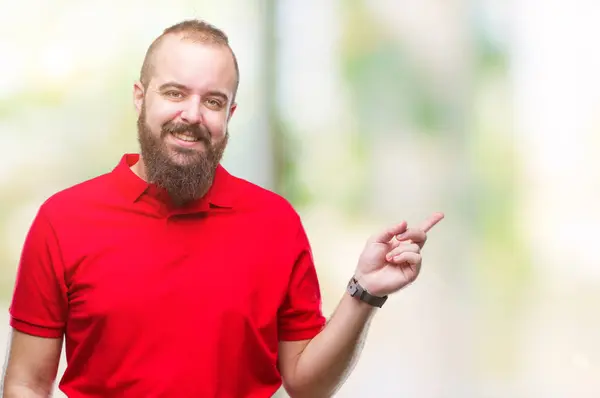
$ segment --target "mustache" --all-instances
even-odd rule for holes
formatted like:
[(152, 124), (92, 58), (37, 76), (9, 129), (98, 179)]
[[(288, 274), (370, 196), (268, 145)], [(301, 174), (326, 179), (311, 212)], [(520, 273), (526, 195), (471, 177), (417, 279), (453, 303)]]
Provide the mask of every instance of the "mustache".
[(174, 123), (170, 122), (163, 125), (162, 130), (162, 135), (163, 137), (169, 134), (187, 133), (193, 135), (197, 139), (206, 143), (210, 143), (211, 134), (206, 127), (200, 124), (194, 124)]

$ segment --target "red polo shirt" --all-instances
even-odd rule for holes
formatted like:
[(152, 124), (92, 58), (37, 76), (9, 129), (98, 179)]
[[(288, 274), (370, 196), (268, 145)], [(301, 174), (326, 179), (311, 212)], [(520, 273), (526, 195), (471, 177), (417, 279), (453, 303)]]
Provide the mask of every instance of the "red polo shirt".
[(287, 201), (277, 195), (227, 173), (222, 167), (218, 168), (213, 186), (203, 199), (183, 209), (172, 208), (161, 191), (137, 177), (129, 168), (139, 160), (138, 155), (125, 155), (114, 171), (57, 193), (41, 206), (24, 244), (11, 309), (11, 325), (18, 330), (35, 336), (58, 338), (64, 335), (68, 365), (59, 387), (71, 398), (86, 397), (247, 397), (270, 398), (282, 383), (277, 365), (278, 341), (311, 339), (320, 331), (325, 321), (320, 308), (320, 292), (309, 243), (298, 215)]

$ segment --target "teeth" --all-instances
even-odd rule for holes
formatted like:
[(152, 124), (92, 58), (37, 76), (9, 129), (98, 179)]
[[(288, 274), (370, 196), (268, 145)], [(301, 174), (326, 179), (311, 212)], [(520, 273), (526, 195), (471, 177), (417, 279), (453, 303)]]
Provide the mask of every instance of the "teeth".
[(183, 141), (192, 142), (198, 141), (199, 140), (195, 137), (184, 133), (173, 133), (172, 135), (178, 139)]

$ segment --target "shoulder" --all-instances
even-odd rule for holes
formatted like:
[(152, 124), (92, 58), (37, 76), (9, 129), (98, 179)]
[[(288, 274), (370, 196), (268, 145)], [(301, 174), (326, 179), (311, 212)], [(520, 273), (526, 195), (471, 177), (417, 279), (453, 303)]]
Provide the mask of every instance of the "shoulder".
[(237, 214), (252, 214), (252, 219), (258, 219), (260, 225), (256, 225), (260, 230), (269, 229), (277, 231), (286, 236), (295, 235), (304, 235), (304, 230), (302, 220), (300, 214), (290, 201), (280, 194), (243, 179), (232, 176), (232, 187), (234, 186), (235, 194), (233, 204)]
[(109, 173), (91, 178), (61, 190), (48, 197), (41, 205), (40, 210), (47, 218), (54, 219), (70, 213), (78, 212), (78, 210), (85, 210), (88, 206), (101, 198), (106, 198), (114, 189), (114, 185)]
[(236, 208), (243, 209), (267, 212), (279, 217), (290, 219), (299, 219), (299, 214), (289, 200), (277, 193), (269, 189), (265, 188), (239, 177), (231, 176), (233, 186), (236, 193), (234, 201)]

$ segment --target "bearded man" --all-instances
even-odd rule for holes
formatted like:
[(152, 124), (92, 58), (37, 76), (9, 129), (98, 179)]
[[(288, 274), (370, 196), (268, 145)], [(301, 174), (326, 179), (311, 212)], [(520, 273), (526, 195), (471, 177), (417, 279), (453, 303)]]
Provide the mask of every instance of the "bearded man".
[(64, 340), (68, 365), (58, 387), (70, 398), (184, 397), (269, 398), (283, 385), (291, 397), (330, 397), (345, 380), (359, 353), (369, 322), (390, 295), (415, 280), (418, 274), (427, 231), (444, 216), (436, 213), (419, 227), (409, 229), (404, 221), (369, 238), (333, 316), (326, 322), (321, 310), (321, 295), (310, 246), (299, 215), (284, 198), (228, 173), (220, 163), (229, 138), (228, 123), (235, 112), (240, 70), (225, 33), (204, 21), (188, 20), (168, 28), (150, 45), (133, 92), (141, 154), (125, 154), (114, 170), (54, 194), (42, 204), (30, 228), (23, 247), (10, 312), (12, 334), (4, 381), (4, 398), (48, 397), (51, 393)]

